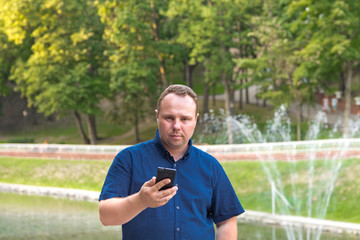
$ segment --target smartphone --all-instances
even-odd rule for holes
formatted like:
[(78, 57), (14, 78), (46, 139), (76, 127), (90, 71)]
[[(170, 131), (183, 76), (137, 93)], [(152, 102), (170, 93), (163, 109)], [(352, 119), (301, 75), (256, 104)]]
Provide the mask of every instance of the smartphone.
[(158, 167), (157, 172), (156, 179), (156, 183), (164, 179), (168, 178), (172, 181), (170, 183), (162, 187), (159, 191), (160, 191), (173, 187), (176, 173), (176, 169), (166, 168), (162, 167)]

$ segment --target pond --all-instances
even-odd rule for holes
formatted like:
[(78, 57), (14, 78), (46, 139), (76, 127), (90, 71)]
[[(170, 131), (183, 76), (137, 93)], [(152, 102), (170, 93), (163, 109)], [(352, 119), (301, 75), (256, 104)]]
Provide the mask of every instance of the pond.
[(121, 227), (105, 227), (101, 225), (98, 216), (98, 212), (97, 203), (55, 198), (24, 195), (5, 193), (0, 193), (1, 204), (0, 207), (0, 239), (10, 239), (14, 240), (25, 239), (32, 239), (36, 240), (47, 239), (72, 239), (76, 240), (89, 239), (121, 239)]
[[(35, 240), (48, 239), (54, 240), (61, 239), (72, 239), (76, 240), (89, 239), (121, 239), (121, 227), (106, 227), (102, 226), (98, 218), (98, 205), (97, 203), (55, 198), (24, 195), (5, 193), (0, 193), (1, 204), (0, 207), (0, 239), (4, 240), (37, 239)], [(286, 234), (284, 229), (276, 227), (252, 224), (248, 223), (238, 223), (238, 239), (244, 240), (265, 239), (274, 239), (273, 234), (278, 239), (286, 239)], [(323, 233), (321, 240), (352, 240), (356, 237), (341, 235), (336, 235)]]

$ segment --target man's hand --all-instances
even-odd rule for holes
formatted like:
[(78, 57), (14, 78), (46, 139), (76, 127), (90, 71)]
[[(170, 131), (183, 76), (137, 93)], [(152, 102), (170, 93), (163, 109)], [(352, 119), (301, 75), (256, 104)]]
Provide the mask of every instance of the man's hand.
[(165, 179), (155, 184), (155, 176), (152, 179), (144, 183), (139, 192), (124, 198), (112, 198), (105, 200), (100, 201), (99, 206), (99, 214), (101, 222), (105, 225), (121, 225), (126, 223), (132, 219), (141, 212), (148, 207), (153, 208), (159, 207), (165, 205), (176, 193), (178, 189), (176, 186), (166, 190), (159, 191), (159, 189), (166, 185), (166, 184), (170, 183), (170, 179)]
[(139, 196), (139, 200), (143, 206), (144, 207), (156, 208), (164, 205), (175, 195), (178, 189), (176, 186), (172, 187), (172, 188), (160, 191), (158, 190), (160, 189), (167, 184), (171, 182), (171, 180), (169, 179), (165, 179), (157, 183), (156, 184), (156, 179), (154, 176), (153, 178), (143, 184), (138, 194)]

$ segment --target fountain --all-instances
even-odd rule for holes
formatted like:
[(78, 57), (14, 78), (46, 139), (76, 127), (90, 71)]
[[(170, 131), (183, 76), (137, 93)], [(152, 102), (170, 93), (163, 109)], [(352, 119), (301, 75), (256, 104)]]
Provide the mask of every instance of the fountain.
[[(227, 119), (223, 111), (218, 117), (212, 112), (204, 117), (202, 124), (195, 138), (195, 142), (202, 143), (214, 140), (209, 144), (227, 144), (227, 121), (231, 122), (234, 143), (255, 143), (253, 151), (262, 164), (263, 169), (271, 187), (272, 201), (272, 214), (278, 214), (286, 216), (300, 216), (321, 219), (325, 218), (336, 180), (342, 165), (342, 161), (349, 146), (349, 141), (341, 139), (322, 141), (315, 141), (327, 133), (326, 138), (333, 138), (340, 135), (341, 127), (341, 121), (337, 122), (333, 128), (328, 129), (327, 116), (324, 112), (319, 112), (309, 126), (305, 141), (299, 142), (291, 142), (291, 126), (290, 119), (287, 115), (285, 107), (281, 106), (275, 113), (274, 118), (267, 122), (266, 126), (261, 129), (248, 116), (240, 115)], [(283, 221), (285, 227), (287, 239), (292, 240), (312, 239), (319, 240), (322, 233), (322, 227), (302, 226)], [(355, 121), (351, 120), (350, 124), (353, 131), (353, 137), (358, 137), (360, 124), (359, 120)], [(272, 239), (276, 239), (275, 229), (274, 227)], [(283, 162), (289, 163), (284, 166)]]

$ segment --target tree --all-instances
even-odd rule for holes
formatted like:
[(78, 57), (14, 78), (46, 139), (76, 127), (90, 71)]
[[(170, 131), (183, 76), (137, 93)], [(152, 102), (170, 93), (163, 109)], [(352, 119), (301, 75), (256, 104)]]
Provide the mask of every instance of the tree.
[[(38, 110), (46, 115), (57, 114), (61, 115), (71, 111), (73, 112), (81, 134), (85, 143), (96, 144), (97, 136), (95, 117), (100, 112), (99, 101), (108, 95), (108, 82), (100, 74), (99, 70), (103, 61), (104, 43), (102, 39), (103, 27), (97, 14), (98, 10), (91, 0), (74, 1), (67, 0), (41, 1), (10, 1), (2, 0), (3, 6), (0, 16), (3, 20), (8, 38), (18, 44), (23, 44), (25, 40), (30, 39), (32, 43), (31, 48), (31, 55), (25, 59), (18, 59), (10, 77), (16, 84), (16, 90), (20, 91), (23, 96), (27, 98), (29, 105), (37, 107)], [(82, 128), (80, 114), (86, 114), (89, 134), (89, 139)]]
[[(2, 32), (0, 32), (0, 96), (4, 96), (10, 93), (12, 89), (9, 82), (10, 69), (15, 60), (16, 56), (16, 49), (13, 43), (9, 42), (6, 35)], [(0, 108), (0, 113), (1, 111), (1, 106)]]
[[(234, 89), (236, 76), (234, 70), (233, 54), (230, 50), (238, 46), (237, 42), (233, 39), (239, 38), (238, 28), (236, 28), (237, 23), (244, 17), (249, 2), (245, 0), (230, 1), (190, 1), (173, 0), (169, 2), (169, 8), (167, 15), (172, 18), (180, 18), (178, 41), (190, 49), (190, 63), (194, 64), (195, 62), (203, 63), (206, 69), (205, 71), (206, 81), (209, 83), (215, 79), (223, 85), (225, 89), (225, 107), (226, 113), (229, 118), (234, 115)], [(232, 143), (232, 132), (231, 121), (228, 125), (229, 143)]]
[(303, 54), (309, 42), (309, 35), (313, 30), (311, 25), (304, 26), (303, 31), (296, 26), (297, 20), (292, 19), (289, 14), (292, 10), (291, 2), (286, 2), (268, 1), (264, 6), (263, 14), (259, 17), (255, 17), (253, 22), (256, 26), (251, 34), (257, 39), (259, 44), (256, 49), (257, 54), (256, 58), (239, 59), (237, 63), (239, 67), (252, 69), (252, 84), (260, 85), (262, 91), (258, 96), (263, 99), (269, 99), (276, 106), (284, 104), (288, 107), (292, 104), (296, 105), (297, 133), (297, 139), (301, 141), (301, 131), (300, 127), (301, 121), (302, 105), (305, 103), (312, 104), (314, 101), (314, 94), (321, 80), (314, 73), (318, 69), (314, 60), (314, 55), (308, 56)]
[(289, 18), (293, 23), (293, 29), (302, 33), (303, 39), (305, 35), (309, 40), (306, 46), (299, 54), (306, 60), (301, 64), (302, 68), (308, 70), (315, 70), (312, 76), (318, 80), (322, 87), (327, 88), (343, 78), (345, 79), (345, 100), (344, 123), (343, 136), (349, 137), (349, 120), (351, 101), (351, 88), (354, 68), (359, 67), (360, 53), (360, 36), (359, 32), (360, 26), (360, 18), (359, 14), (360, 8), (360, 2), (349, 0), (338, 0), (331, 2), (325, 0), (315, 1), (306, 0), (304, 1), (295, 1), (291, 3), (288, 12)]
[[(113, 109), (109, 114), (112, 121), (118, 122), (131, 121), (134, 125), (136, 142), (140, 142), (139, 129), (139, 122), (148, 114), (150, 108), (153, 115), (155, 103), (154, 97), (157, 93), (157, 85), (164, 87), (168, 85), (165, 75), (164, 61), (171, 52), (171, 47), (166, 41), (160, 24), (162, 17), (156, 15), (161, 7), (160, 1), (152, 2), (141, 2), (129, 0), (130, 1), (106, 1), (99, 5), (100, 13), (102, 20), (106, 26), (105, 35), (105, 39), (111, 47), (107, 53), (109, 57), (107, 64), (110, 73), (111, 89), (114, 95), (120, 97), (118, 101), (114, 103)], [(156, 12), (153, 6), (158, 6)], [(161, 82), (157, 82), (160, 76)], [(156, 28), (154, 25), (156, 20)]]
[[(9, 80), (11, 69), (15, 63), (17, 59), (27, 59), (31, 53), (30, 48), (32, 43), (30, 39), (22, 39), (22, 45), (20, 46), (15, 44), (13, 38), (9, 38), (9, 36), (12, 37), (16, 34), (17, 29), (9, 29), (8, 26), (13, 21), (15, 21), (14, 16), (9, 15), (10, 9), (12, 9), (10, 4), (6, 1), (2, 0), (0, 2), (0, 96), (5, 96), (9, 94), (13, 89), (13, 85)], [(8, 34), (12, 31), (13, 30), (12, 34)], [(14, 4), (16, 2), (11, 2)], [(21, 24), (17, 22), (18, 25)]]

